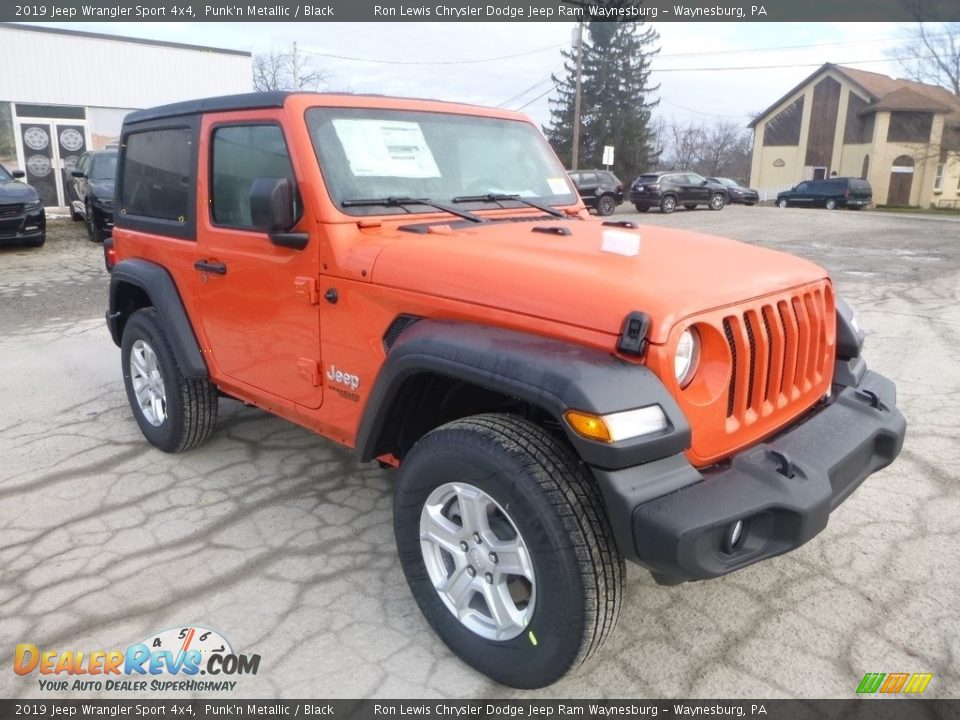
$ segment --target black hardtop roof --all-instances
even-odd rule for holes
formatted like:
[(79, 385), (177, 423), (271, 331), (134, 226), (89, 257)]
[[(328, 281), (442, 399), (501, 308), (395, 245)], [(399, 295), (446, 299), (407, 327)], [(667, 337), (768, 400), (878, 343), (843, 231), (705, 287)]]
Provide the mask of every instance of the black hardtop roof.
[[(392, 96), (373, 93), (346, 93), (340, 92), (322, 93), (299, 91), (266, 91), (204, 98), (164, 105), (132, 112), (125, 117), (124, 124), (138, 123), (180, 116), (219, 112), (283, 107), (287, 98), (292, 95), (336, 96), (371, 97), (392, 99)], [(423, 98), (394, 98), (407, 101), (411, 100), (470, 107), (467, 103), (445, 101)]]
[(125, 124), (144, 122), (178, 116), (199, 114), (211, 112), (282, 107), (287, 97), (293, 93), (286, 91), (270, 91), (230, 95), (179, 102), (136, 111), (128, 114), (124, 120)]

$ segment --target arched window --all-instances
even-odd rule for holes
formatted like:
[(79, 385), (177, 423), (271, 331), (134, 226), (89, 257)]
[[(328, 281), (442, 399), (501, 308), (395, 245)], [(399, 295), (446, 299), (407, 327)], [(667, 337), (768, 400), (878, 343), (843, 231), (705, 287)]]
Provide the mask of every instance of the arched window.
[(914, 161), (912, 157), (905, 155), (901, 155), (896, 158), (893, 162), (893, 167), (912, 168), (914, 167)]

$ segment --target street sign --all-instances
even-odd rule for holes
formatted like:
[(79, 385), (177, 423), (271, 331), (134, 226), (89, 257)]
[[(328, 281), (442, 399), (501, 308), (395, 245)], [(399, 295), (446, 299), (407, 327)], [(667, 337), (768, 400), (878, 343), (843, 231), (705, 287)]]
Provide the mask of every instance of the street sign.
[(602, 161), (603, 165), (608, 167), (614, 164), (614, 146), (604, 146)]

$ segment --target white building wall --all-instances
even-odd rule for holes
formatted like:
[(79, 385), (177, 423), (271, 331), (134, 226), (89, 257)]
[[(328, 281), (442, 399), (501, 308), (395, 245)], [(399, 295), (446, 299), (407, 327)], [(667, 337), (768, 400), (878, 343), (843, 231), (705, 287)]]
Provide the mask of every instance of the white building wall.
[(0, 47), (4, 48), (0, 85), (0, 101), (136, 109), (203, 97), (252, 91), (252, 58), (246, 55), (228, 54), (203, 50), (143, 44), (126, 41), (18, 29), (5, 26), (0, 28)]

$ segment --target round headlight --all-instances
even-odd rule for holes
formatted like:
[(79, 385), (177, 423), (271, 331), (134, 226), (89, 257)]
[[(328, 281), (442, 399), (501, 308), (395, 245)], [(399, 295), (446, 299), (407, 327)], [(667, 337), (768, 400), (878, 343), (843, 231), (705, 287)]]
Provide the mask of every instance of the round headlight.
[(697, 367), (699, 356), (699, 337), (695, 329), (689, 328), (682, 333), (678, 343), (675, 358), (675, 376), (681, 388), (686, 387), (692, 379)]

